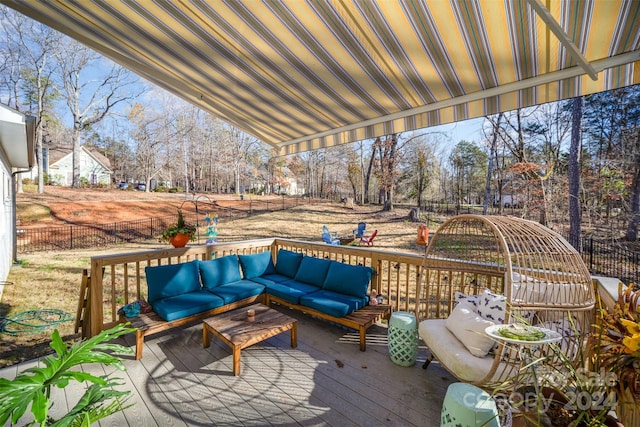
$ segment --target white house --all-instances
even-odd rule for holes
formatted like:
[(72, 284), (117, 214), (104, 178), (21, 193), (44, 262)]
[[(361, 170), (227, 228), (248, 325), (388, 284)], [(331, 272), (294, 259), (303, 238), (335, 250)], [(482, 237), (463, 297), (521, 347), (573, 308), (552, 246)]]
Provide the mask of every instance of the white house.
[(500, 202), (500, 198), (497, 194), (494, 199), (494, 205), (497, 206), (501, 203), (503, 207), (508, 208), (518, 207), (522, 205), (524, 200), (522, 196), (518, 196), (517, 194), (502, 194), (502, 199)]
[[(73, 159), (72, 148), (69, 146), (52, 146), (45, 150), (44, 157), (45, 170), (49, 175), (50, 180), (58, 185), (67, 186), (71, 186), (73, 179)], [(100, 184), (110, 185), (112, 172), (109, 159), (96, 150), (90, 150), (83, 146), (80, 146), (80, 177), (87, 179), (89, 183), (93, 185)]]
[(2, 284), (6, 279), (12, 262), (12, 257), (15, 257), (15, 233), (16, 227), (15, 178), (20, 176), (18, 172), (22, 170), (27, 170), (33, 166), (34, 162), (35, 119), (19, 112), (0, 103), (0, 175), (1, 181), (0, 186), (2, 207), (0, 211), (0, 297), (4, 288)]
[(298, 195), (304, 194), (304, 187), (299, 187), (297, 178), (289, 168), (285, 166), (279, 167), (280, 172), (276, 177), (276, 182), (272, 186), (272, 191), (277, 194)]

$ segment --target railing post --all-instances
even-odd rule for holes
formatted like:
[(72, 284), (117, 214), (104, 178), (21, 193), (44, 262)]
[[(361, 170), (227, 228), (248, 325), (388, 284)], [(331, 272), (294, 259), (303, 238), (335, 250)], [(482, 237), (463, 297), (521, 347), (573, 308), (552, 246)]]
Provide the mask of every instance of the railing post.
[(96, 261), (92, 259), (91, 264), (90, 286), (88, 301), (87, 305), (90, 311), (89, 322), (82, 327), (89, 326), (85, 335), (84, 331), (82, 336), (91, 337), (102, 331), (103, 321), (103, 271), (101, 265)]

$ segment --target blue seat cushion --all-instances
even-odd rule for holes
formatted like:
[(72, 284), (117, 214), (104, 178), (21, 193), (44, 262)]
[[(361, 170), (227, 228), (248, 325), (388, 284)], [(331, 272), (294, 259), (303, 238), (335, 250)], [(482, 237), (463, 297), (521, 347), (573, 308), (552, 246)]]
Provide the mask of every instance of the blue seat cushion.
[(335, 317), (343, 317), (355, 311), (364, 307), (367, 303), (367, 299), (347, 295), (340, 293), (323, 290), (307, 294), (300, 297), (300, 305), (305, 306)]
[(219, 286), (241, 280), (241, 277), (237, 255), (229, 255), (207, 261), (201, 261), (199, 265), (200, 274), (204, 288), (207, 289), (212, 289)]
[(331, 261), (326, 277), (325, 281), (322, 287), (325, 290), (335, 292), (360, 298), (364, 298), (372, 276), (373, 270), (371, 267), (349, 265), (335, 261)]
[(286, 276), (290, 278), (294, 278), (298, 270), (300, 264), (302, 260), (303, 256), (302, 254), (282, 249), (278, 251), (276, 266), (275, 264), (276, 273)]
[(294, 279), (299, 282), (311, 284), (320, 288), (323, 286), (331, 261), (307, 256), (304, 256), (300, 264)]
[(320, 288), (318, 287), (293, 280), (290, 280), (285, 282), (266, 285), (266, 292), (271, 295), (278, 297), (294, 304), (299, 304), (300, 297), (312, 292), (320, 290)]
[(275, 274), (275, 268), (270, 251), (266, 251), (261, 253), (248, 255), (240, 255), (238, 256), (241, 268), (245, 279), (249, 279), (270, 274)]
[(203, 290), (196, 291), (182, 294), (157, 300), (152, 305), (154, 311), (163, 319), (167, 321), (171, 321), (216, 308), (224, 305), (224, 300), (218, 296)]
[(241, 280), (235, 282), (224, 284), (208, 290), (210, 292), (222, 298), (225, 304), (229, 304), (244, 299), (259, 295), (264, 292), (265, 286), (261, 284), (248, 280)]
[(286, 281), (291, 280), (291, 278), (283, 275), (277, 274), (270, 274), (268, 275), (256, 277), (251, 278), (250, 280), (265, 285), (269, 286), (268, 285), (276, 283), (281, 283)]
[(148, 299), (150, 303), (161, 299), (194, 291), (201, 290), (198, 272), (199, 261), (195, 260), (191, 262), (159, 266), (149, 266), (145, 267), (145, 272), (148, 289)]

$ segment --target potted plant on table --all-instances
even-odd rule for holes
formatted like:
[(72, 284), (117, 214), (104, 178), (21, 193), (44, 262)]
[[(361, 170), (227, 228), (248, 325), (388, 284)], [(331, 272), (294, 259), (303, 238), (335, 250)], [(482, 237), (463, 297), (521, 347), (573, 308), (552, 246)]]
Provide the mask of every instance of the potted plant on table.
[(178, 213), (178, 218), (176, 223), (169, 226), (162, 232), (162, 240), (170, 242), (175, 248), (183, 247), (190, 241), (195, 240), (196, 226), (185, 222), (185, 220), (181, 210), (179, 208)]
[[(611, 410), (616, 408), (616, 392), (612, 389), (616, 384), (617, 374), (601, 368), (596, 363), (606, 352), (603, 347), (594, 344), (585, 346), (571, 340), (562, 340), (543, 345), (532, 345), (527, 352), (519, 351), (526, 356), (516, 374), (494, 390), (494, 399), (500, 402), (501, 407), (512, 411), (512, 426), (517, 427), (594, 427), (599, 426), (618, 427), (622, 424), (611, 414)], [(577, 335), (578, 326), (568, 311), (566, 321), (571, 325), (558, 330), (564, 337)], [(571, 355), (577, 352), (578, 362), (574, 363)], [(507, 351), (517, 351), (510, 347)]]

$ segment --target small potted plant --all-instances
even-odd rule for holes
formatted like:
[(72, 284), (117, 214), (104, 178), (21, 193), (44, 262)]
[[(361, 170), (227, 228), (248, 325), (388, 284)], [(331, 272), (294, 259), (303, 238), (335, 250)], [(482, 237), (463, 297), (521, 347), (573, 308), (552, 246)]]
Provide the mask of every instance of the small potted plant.
[[(502, 407), (512, 411), (512, 426), (517, 427), (571, 427), (622, 426), (611, 413), (611, 409), (616, 409), (616, 393), (611, 393), (611, 389), (616, 383), (616, 374), (612, 374), (608, 369), (601, 370), (594, 362), (606, 357), (607, 349), (598, 345), (586, 345), (572, 344), (571, 340), (527, 347), (528, 351), (520, 353), (524, 359), (520, 368), (516, 371), (514, 376), (498, 386), (494, 391), (494, 399), (500, 399)], [(557, 332), (578, 336), (576, 323), (570, 312), (566, 312), (568, 325)], [(578, 363), (574, 363), (570, 353), (578, 352)], [(515, 351), (514, 347), (506, 351)]]
[(176, 223), (169, 226), (162, 232), (162, 240), (170, 242), (176, 248), (185, 246), (190, 241), (195, 240), (196, 226), (185, 222), (184, 217), (180, 208), (178, 211), (178, 218)]

